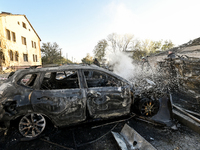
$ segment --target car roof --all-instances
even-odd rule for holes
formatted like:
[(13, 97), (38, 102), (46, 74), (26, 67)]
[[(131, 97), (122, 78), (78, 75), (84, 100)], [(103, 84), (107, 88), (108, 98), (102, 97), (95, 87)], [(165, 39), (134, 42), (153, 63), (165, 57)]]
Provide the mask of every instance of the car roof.
[(41, 72), (52, 72), (56, 71), (54, 72), (62, 71), (66, 69), (69, 70), (67, 69), (71, 70), (69, 69), (82, 70), (80, 69), (87, 70), (92, 70), (96, 71), (94, 70), (102, 71), (118, 78), (126, 82), (128, 82), (127, 80), (119, 76), (112, 72), (101, 67), (99, 67), (95, 65), (64, 65), (62, 66), (54, 67), (38, 68), (24, 69), (16, 71), (15, 76), (17, 76), (17, 74), (20, 74), (24, 73), (22, 74)]

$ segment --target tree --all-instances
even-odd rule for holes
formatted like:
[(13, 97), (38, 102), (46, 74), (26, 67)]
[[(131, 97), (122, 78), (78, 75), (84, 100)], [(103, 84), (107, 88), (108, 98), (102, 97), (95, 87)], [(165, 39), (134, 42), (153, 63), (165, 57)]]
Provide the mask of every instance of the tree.
[(95, 58), (96, 58), (100, 61), (101, 61), (103, 57), (104, 57), (106, 53), (104, 52), (106, 52), (106, 48), (108, 45), (107, 41), (104, 39), (103, 39), (98, 42), (98, 43), (95, 47), (93, 51)]
[(133, 59), (137, 60), (141, 60), (141, 56), (142, 57), (147, 55), (147, 52), (146, 51), (142, 49), (141, 41), (140, 41), (136, 39), (136, 40), (133, 41), (131, 47), (131, 51), (133, 51)]
[(92, 64), (93, 62), (93, 57), (89, 55), (91, 54), (87, 53), (87, 56), (81, 60), (83, 62), (81, 63), (88, 64)]
[(167, 39), (162, 46), (161, 50), (162, 49), (164, 51), (170, 49), (174, 47), (174, 45), (171, 40), (167, 41)]
[(166, 40), (163, 45), (163, 41), (162, 40), (156, 41), (149, 40), (147, 39), (142, 41), (140, 40), (134, 39), (134, 35), (130, 34), (127, 34), (121, 35), (114, 33), (112, 33), (107, 36), (107, 39), (104, 39), (98, 42), (93, 51), (94, 52), (94, 56), (97, 57), (100, 62), (105, 55), (107, 50), (110, 50), (110, 52), (115, 53), (118, 51), (133, 51), (133, 59), (139, 60), (144, 56), (151, 55), (158, 52), (158, 50), (166, 50), (171, 48), (175, 45), (169, 40), (169, 41)]
[(118, 51), (127, 51), (131, 45), (134, 35), (130, 34), (119, 35), (115, 33), (111, 33), (113, 34), (109, 34), (107, 37), (108, 44), (111, 48), (112, 52), (116, 53), (114, 52)]
[(60, 64), (62, 59), (61, 54), (61, 48), (59, 48), (59, 45), (55, 42), (52, 44), (49, 42), (45, 43), (42, 43), (41, 51), (42, 53), (42, 60), (43, 64)]
[(58, 60), (56, 64), (73, 64), (73, 62), (72, 61), (61, 56), (61, 59)]

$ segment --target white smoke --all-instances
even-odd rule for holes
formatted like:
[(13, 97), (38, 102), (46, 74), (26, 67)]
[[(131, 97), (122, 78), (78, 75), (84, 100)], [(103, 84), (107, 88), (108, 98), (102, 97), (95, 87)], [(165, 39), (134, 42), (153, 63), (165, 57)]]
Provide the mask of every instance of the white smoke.
[(122, 77), (128, 80), (133, 79), (136, 74), (137, 67), (133, 64), (133, 59), (128, 56), (129, 55), (124, 52), (122, 52), (118, 51), (118, 52), (107, 54), (107, 56), (105, 57), (107, 57), (109, 61), (109, 65), (113, 67), (113, 72)]

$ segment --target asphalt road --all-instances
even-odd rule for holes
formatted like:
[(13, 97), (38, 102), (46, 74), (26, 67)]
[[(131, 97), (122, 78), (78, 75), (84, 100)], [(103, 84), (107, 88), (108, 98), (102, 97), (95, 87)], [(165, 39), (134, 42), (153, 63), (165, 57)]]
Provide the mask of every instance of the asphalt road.
[[(200, 135), (194, 132), (190, 129), (180, 124), (177, 124), (179, 130), (175, 131), (165, 127), (156, 127), (151, 124), (136, 120), (135, 118), (130, 119), (130, 120), (119, 123), (115, 123), (108, 125), (103, 125), (108, 122), (103, 122), (89, 123), (81, 125), (71, 127), (61, 128), (54, 128), (53, 125), (49, 124), (46, 129), (42, 136), (37, 139), (30, 141), (23, 141), (22, 137), (18, 131), (17, 126), (12, 128), (8, 131), (7, 135), (4, 135), (4, 131), (0, 130), (0, 149), (3, 150), (56, 150), (74, 149), (75, 150), (115, 150), (119, 149), (116, 142), (113, 137), (110, 131), (120, 132), (124, 125), (126, 123), (134, 129), (155, 147), (159, 150), (200, 150)], [(101, 124), (102, 126), (96, 127)], [(116, 121), (115, 119), (111, 121)]]

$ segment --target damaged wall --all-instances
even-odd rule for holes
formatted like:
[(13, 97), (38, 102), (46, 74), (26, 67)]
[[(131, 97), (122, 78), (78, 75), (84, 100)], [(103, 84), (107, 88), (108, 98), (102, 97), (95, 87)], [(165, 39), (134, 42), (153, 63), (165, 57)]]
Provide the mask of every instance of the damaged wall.
[[(191, 96), (199, 100), (200, 96), (200, 67), (199, 69), (200, 63), (200, 38), (199, 38), (192, 40), (178, 47), (173, 48), (167, 51), (162, 52), (154, 55), (148, 58), (150, 65), (154, 68), (162, 67), (169, 71), (170, 65), (171, 65), (175, 67), (176, 72), (176, 76), (178, 83), (177, 83), (180, 89)], [(170, 62), (166, 60), (168, 53), (168, 51), (172, 51), (176, 54), (176, 58), (171, 62)], [(178, 57), (178, 56), (182, 56), (183, 57)]]

